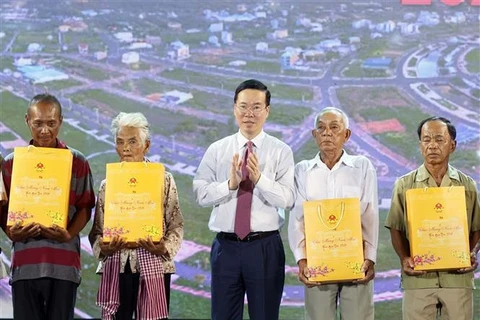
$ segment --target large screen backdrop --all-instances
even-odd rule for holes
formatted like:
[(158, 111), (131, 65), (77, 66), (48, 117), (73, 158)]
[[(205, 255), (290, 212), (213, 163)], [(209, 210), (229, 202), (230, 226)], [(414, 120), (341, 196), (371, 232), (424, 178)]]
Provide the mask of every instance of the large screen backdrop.
[[(207, 227), (210, 210), (196, 206), (192, 190), (192, 177), (209, 143), (238, 130), (233, 117), (233, 96), (235, 87), (243, 80), (253, 78), (263, 81), (272, 92), (271, 111), (264, 130), (291, 145), (297, 161), (313, 158), (318, 150), (310, 134), (316, 112), (327, 106), (339, 107), (348, 114), (353, 135), (345, 147), (349, 153), (365, 155), (375, 164), (379, 181), (380, 233), (374, 295), (377, 319), (401, 319), (401, 294), (399, 287), (399, 261), (391, 246), (388, 230), (383, 227), (395, 179), (421, 164), (416, 127), (421, 119), (434, 115), (449, 118), (456, 126), (458, 147), (451, 160), (453, 165), (480, 182), (479, 142), (480, 72), (479, 8), (468, 1), (450, 7), (439, 0), (423, 1), (424, 5), (406, 5), (397, 0), (355, 1), (222, 1), (151, 1), (89, 0), (67, 1), (2, 1), (0, 13), (0, 151), (5, 157), (16, 146), (25, 146), (30, 138), (24, 119), (28, 100), (37, 93), (48, 92), (59, 97), (64, 107), (64, 119), (60, 137), (87, 156), (93, 171), (96, 190), (105, 175), (105, 163), (118, 161), (109, 129), (111, 120), (117, 113), (139, 111), (147, 116), (153, 133), (149, 159), (164, 163), (175, 176), (185, 222), (185, 239), (176, 260), (177, 273), (172, 284), (171, 318), (210, 318), (210, 245), (214, 235)], [(82, 282), (78, 291), (76, 315), (80, 318), (99, 317), (99, 310), (94, 303), (99, 281), (87, 236), (90, 223), (82, 233)], [(303, 319), (303, 288), (296, 278), (297, 267), (286, 241), (287, 235), (284, 227), (282, 231), (287, 256), (286, 281), (280, 319)], [(0, 316), (11, 316), (11, 291), (6, 279), (0, 285)], [(10, 244), (3, 232), (0, 237), (4, 262), (10, 263)], [(476, 312), (480, 314), (480, 294), (475, 290)]]

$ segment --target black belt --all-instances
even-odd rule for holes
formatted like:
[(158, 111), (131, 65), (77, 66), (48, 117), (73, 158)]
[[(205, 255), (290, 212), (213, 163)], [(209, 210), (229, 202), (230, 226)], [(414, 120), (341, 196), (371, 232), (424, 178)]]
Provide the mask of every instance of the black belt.
[(276, 229), (275, 231), (259, 232), (252, 232), (247, 235), (244, 239), (241, 239), (234, 233), (219, 232), (217, 235), (218, 240), (219, 239), (224, 239), (233, 241), (244, 242), (249, 242), (257, 240), (268, 237), (272, 235), (280, 233)]

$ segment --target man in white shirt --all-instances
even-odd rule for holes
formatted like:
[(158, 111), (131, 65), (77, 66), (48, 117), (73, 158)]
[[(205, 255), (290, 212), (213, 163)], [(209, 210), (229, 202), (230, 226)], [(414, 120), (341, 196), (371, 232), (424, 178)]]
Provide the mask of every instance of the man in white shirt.
[(278, 319), (285, 275), (285, 254), (281, 238), (278, 231), (284, 223), (284, 209), (291, 207), (294, 201), (294, 163), (292, 151), (288, 145), (263, 131), (263, 126), (270, 112), (270, 93), (265, 85), (259, 81), (254, 79), (245, 81), (236, 88), (234, 99), (234, 115), (239, 127), (239, 132), (215, 142), (208, 148), (198, 168), (193, 183), (193, 187), (197, 202), (200, 206), (213, 208), (209, 222), (210, 230), (217, 233), (212, 245), (211, 257), (212, 277), (212, 319), (229, 320), (242, 319), (245, 293), (247, 294), (249, 315), (252, 320), (264, 320)]
[[(297, 196), (294, 206), (291, 210), (288, 229), (289, 243), (299, 267), (299, 280), (305, 284), (305, 299), (306, 319), (319, 319), (332, 320), (337, 318), (337, 301), (340, 301), (341, 319), (350, 320), (374, 320), (373, 288), (374, 268), (377, 250), (379, 222), (376, 172), (370, 161), (366, 157), (348, 155), (343, 148), (351, 135), (348, 118), (344, 112), (336, 108), (325, 108), (316, 116), (312, 135), (318, 146), (319, 152), (313, 159), (302, 161), (295, 166), (295, 183)], [(305, 246), (305, 235), (303, 201), (359, 197), (361, 206), (361, 218), (364, 254), (364, 261), (362, 268), (365, 274), (364, 278), (357, 281), (329, 284), (324, 284), (310, 281)]]

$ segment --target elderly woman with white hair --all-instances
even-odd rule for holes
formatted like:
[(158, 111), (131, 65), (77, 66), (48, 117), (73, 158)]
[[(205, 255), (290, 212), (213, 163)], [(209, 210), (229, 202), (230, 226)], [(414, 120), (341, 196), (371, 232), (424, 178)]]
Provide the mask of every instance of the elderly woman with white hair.
[[(155, 244), (149, 239), (142, 239), (138, 241), (138, 248), (133, 248), (122, 239), (115, 236), (110, 243), (103, 243), (104, 208), (106, 181), (102, 181), (97, 200), (94, 222), (89, 238), (95, 257), (101, 260), (96, 273), (103, 273), (97, 298), (97, 305), (102, 306), (102, 319), (131, 319), (135, 312), (135, 319), (154, 319), (165, 318), (165, 314), (159, 311), (158, 305), (165, 304), (169, 307), (170, 286), (171, 274), (175, 272), (174, 257), (180, 248), (183, 237), (183, 217), (180, 209), (176, 185), (173, 177), (169, 172), (165, 172), (163, 237), (159, 244)], [(113, 119), (111, 127), (115, 142), (116, 151), (121, 161), (132, 162), (148, 161), (145, 157), (150, 147), (149, 123), (142, 113), (121, 113)], [(156, 294), (158, 287), (163, 281), (165, 296)], [(141, 291), (146, 292), (155, 292), (145, 299), (138, 296)], [(159, 278), (159, 273), (163, 274), (163, 279)]]

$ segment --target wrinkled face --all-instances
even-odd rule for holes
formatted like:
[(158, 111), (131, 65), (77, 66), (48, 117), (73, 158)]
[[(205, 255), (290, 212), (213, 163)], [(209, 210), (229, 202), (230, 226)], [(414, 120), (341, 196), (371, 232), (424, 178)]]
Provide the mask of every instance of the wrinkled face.
[(247, 138), (254, 137), (260, 133), (269, 114), (269, 106), (266, 105), (266, 93), (262, 91), (254, 89), (246, 89), (237, 94), (237, 100), (234, 106), (234, 115), (241, 132)]
[(59, 109), (49, 102), (40, 103), (30, 106), (25, 117), (26, 123), (30, 130), (34, 145), (38, 147), (49, 147), (53, 148), (56, 147), (56, 140), (63, 120), (59, 114)]
[(319, 117), (317, 121), (316, 128), (312, 130), (312, 134), (321, 152), (339, 152), (343, 149), (343, 145), (347, 142), (351, 134), (351, 131), (345, 127), (345, 124), (342, 115), (336, 112), (326, 112)]
[(424, 162), (431, 165), (442, 164), (448, 163), (449, 155), (454, 152), (456, 145), (455, 141), (450, 138), (447, 125), (441, 121), (429, 121), (424, 124), (421, 131), (420, 143), (419, 143), (421, 152), (424, 158)]
[(120, 127), (117, 133), (116, 140), (116, 150), (119, 157), (120, 161), (131, 162), (140, 162), (144, 160), (144, 158), (148, 151), (150, 143), (150, 141), (143, 141), (141, 137), (141, 131), (139, 128), (129, 127)]

